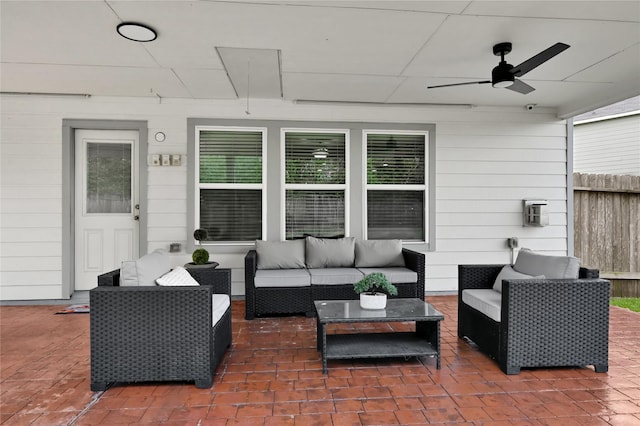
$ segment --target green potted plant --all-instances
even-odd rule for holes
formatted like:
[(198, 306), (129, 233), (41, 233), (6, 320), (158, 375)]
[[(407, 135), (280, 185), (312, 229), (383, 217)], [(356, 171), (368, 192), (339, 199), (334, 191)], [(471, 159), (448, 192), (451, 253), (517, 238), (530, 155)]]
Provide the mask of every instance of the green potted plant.
[(354, 284), (354, 291), (360, 295), (360, 306), (364, 309), (383, 309), (386, 307), (387, 295), (394, 296), (398, 294), (397, 287), (389, 281), (387, 277), (382, 273), (376, 272), (365, 276), (363, 279)]
[(201, 246), (202, 242), (208, 238), (208, 234), (207, 230), (203, 229), (196, 229), (193, 235), (195, 240), (198, 242), (199, 248), (196, 248), (192, 254), (192, 258), (193, 262), (188, 263), (189, 266), (205, 266), (214, 267), (219, 264), (216, 262), (209, 262), (209, 253), (206, 249)]

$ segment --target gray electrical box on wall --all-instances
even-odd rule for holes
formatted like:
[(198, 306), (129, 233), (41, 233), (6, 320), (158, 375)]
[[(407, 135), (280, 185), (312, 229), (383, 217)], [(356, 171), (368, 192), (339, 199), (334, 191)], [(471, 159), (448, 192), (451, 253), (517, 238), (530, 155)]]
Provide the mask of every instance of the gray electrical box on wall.
[(523, 226), (527, 227), (534, 226), (538, 227), (547, 226), (549, 223), (548, 208), (548, 204), (547, 200), (536, 199), (536, 200), (525, 200), (523, 202)]

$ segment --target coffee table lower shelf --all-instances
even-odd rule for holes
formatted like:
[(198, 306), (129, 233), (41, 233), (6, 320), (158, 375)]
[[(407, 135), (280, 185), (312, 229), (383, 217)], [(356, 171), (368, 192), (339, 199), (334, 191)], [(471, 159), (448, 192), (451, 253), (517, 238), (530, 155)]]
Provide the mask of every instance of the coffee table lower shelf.
[(331, 334), (326, 336), (326, 359), (378, 358), (402, 357), (425, 356), (438, 356), (438, 352), (429, 341), (413, 332), (402, 333), (400, 332), (392, 333), (345, 334)]

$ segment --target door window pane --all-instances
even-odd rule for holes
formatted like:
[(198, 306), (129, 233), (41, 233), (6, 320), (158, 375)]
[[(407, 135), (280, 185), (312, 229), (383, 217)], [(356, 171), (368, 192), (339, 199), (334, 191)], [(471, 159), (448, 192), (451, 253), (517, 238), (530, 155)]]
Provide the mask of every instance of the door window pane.
[(127, 143), (87, 143), (86, 164), (86, 213), (132, 213), (131, 199), (132, 187), (131, 181), (132, 145)]

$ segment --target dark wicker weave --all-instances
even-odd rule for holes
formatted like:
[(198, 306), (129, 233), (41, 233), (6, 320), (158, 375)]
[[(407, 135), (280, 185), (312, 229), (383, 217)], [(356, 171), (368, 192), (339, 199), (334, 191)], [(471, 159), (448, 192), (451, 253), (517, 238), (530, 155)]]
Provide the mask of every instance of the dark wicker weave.
[(168, 287), (119, 287), (119, 271), (113, 271), (98, 277), (99, 286), (90, 291), (91, 387), (92, 391), (104, 391), (112, 382), (177, 381), (194, 381), (198, 388), (211, 388), (216, 369), (226, 350), (231, 344), (231, 308), (227, 310), (221, 319), (212, 328), (212, 293), (231, 294), (231, 270), (206, 268), (202, 269), (187, 269), (202, 286)]
[[(257, 268), (257, 254), (256, 250), (250, 250), (245, 257), (245, 289), (246, 307), (245, 318), (250, 320), (258, 316), (273, 314), (304, 314), (309, 317), (315, 316), (314, 300), (351, 300), (360, 297), (354, 292), (352, 284), (338, 285), (315, 285), (308, 287), (282, 287), (256, 288), (254, 279)], [(418, 276), (417, 283), (403, 283), (395, 284), (398, 288), (398, 297), (417, 298), (424, 300), (425, 294), (425, 254), (407, 249), (402, 249), (406, 267), (416, 272)]]
[(497, 361), (505, 374), (518, 374), (522, 367), (576, 366), (593, 365), (596, 372), (606, 372), (608, 368), (609, 282), (598, 278), (598, 271), (580, 268), (580, 279), (509, 280), (503, 281), (501, 308), (501, 322), (497, 322), (462, 302), (462, 290), (491, 288), (503, 265), (459, 265), (458, 322), (458, 336), (468, 338), (477, 344), (481, 350)]

